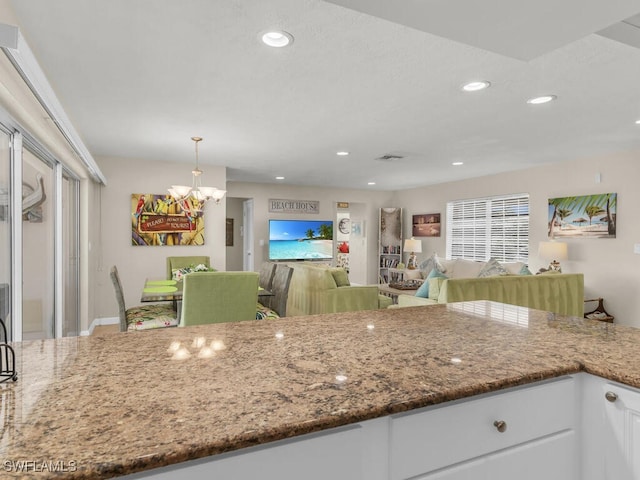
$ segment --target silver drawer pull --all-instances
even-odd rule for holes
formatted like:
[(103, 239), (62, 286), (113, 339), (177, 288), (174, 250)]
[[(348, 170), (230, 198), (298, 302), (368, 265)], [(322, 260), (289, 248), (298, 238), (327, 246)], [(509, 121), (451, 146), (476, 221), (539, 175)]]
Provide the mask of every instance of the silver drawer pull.
[(608, 390), (605, 394), (605, 398), (610, 402), (614, 402), (618, 399), (618, 395), (616, 393), (609, 391)]
[(496, 420), (493, 424), (496, 428), (498, 432), (502, 433), (506, 431), (507, 427), (507, 425), (505, 421), (500, 420)]

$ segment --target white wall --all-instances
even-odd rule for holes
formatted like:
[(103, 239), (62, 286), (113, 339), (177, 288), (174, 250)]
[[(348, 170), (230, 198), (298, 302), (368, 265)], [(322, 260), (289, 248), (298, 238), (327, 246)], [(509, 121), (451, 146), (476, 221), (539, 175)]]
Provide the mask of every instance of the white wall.
[[(391, 206), (392, 192), (384, 192), (369, 190), (344, 189), (328, 187), (301, 187), (288, 185), (229, 182), (227, 186), (229, 197), (254, 198), (254, 260), (256, 270), (268, 257), (268, 219), (273, 218), (335, 220), (337, 211), (336, 202), (345, 202), (363, 204), (359, 209), (358, 214), (365, 218), (366, 248), (367, 253), (366, 278), (366, 283), (377, 284), (378, 221), (379, 208), (386, 206)], [(272, 213), (268, 212), (268, 199), (318, 200), (320, 204), (319, 214), (300, 215)], [(263, 246), (259, 245), (263, 239)]]
[[(213, 268), (224, 270), (226, 265), (225, 230), (226, 198), (218, 205), (210, 203), (205, 206), (205, 246), (133, 246), (131, 240), (131, 220), (130, 201), (132, 193), (142, 193), (163, 194), (171, 184), (191, 182), (191, 165), (184, 163), (143, 161), (134, 159), (110, 158), (100, 157), (95, 160), (108, 180), (108, 185), (102, 188), (99, 208), (91, 220), (94, 228), (102, 230), (100, 236), (102, 240), (98, 246), (92, 249), (99, 258), (95, 273), (95, 314), (96, 318), (117, 316), (117, 305), (109, 274), (110, 267), (116, 264), (122, 282), (127, 306), (138, 305), (145, 278), (164, 278), (166, 274), (166, 256), (210, 255)], [(207, 166), (202, 183), (222, 188), (226, 185), (226, 167)]]
[[(537, 259), (538, 242), (547, 240), (547, 211), (549, 198), (606, 193), (618, 193), (617, 218), (617, 235), (615, 239), (561, 239), (568, 242), (569, 259), (562, 262), (563, 273), (585, 273), (585, 297), (604, 297), (606, 310), (615, 317), (615, 322), (640, 327), (640, 255), (633, 254), (634, 243), (640, 243), (640, 223), (638, 219), (638, 206), (640, 202), (640, 152), (568, 162), (558, 165), (541, 167), (524, 171), (514, 172), (396, 192), (392, 203), (404, 207), (404, 237), (411, 236), (411, 219), (413, 214), (441, 213), (443, 234), (439, 237), (423, 237), (423, 253), (419, 255), (419, 260), (426, 258), (434, 251), (441, 257), (445, 257), (446, 203), (451, 200), (515, 193), (530, 193), (530, 268), (534, 273), (541, 267), (546, 267), (548, 263)], [(596, 173), (601, 173), (601, 183), (596, 183)]]

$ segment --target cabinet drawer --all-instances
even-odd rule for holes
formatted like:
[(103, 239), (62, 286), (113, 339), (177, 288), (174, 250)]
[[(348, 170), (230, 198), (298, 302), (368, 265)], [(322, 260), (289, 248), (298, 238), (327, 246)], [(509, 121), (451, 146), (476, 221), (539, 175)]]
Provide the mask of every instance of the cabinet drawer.
[[(574, 379), (569, 376), (550, 381), (494, 393), (461, 401), (451, 402), (417, 411), (393, 416), (391, 420), (390, 442), (391, 446), (390, 464), (391, 478), (397, 480), (408, 478), (550, 434), (575, 427), (576, 404)], [(500, 432), (494, 425), (495, 421), (505, 421), (507, 430)]]

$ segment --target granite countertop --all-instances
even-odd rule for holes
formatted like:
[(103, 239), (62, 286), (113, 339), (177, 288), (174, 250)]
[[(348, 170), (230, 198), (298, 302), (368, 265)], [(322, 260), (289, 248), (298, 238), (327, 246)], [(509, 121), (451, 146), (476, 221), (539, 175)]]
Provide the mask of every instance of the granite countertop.
[[(2, 478), (101, 478), (122, 475), (433, 404), (570, 373), (584, 371), (640, 388), (640, 330), (591, 320), (572, 318), (490, 302), (471, 302), (457, 304), (335, 314), (113, 334), (102, 336), (26, 342), (15, 345), (19, 380), (0, 385), (2, 433), (0, 451)], [(33, 461), (41, 471), (16, 472), (12, 462)], [(52, 465), (64, 473), (48, 472)]]

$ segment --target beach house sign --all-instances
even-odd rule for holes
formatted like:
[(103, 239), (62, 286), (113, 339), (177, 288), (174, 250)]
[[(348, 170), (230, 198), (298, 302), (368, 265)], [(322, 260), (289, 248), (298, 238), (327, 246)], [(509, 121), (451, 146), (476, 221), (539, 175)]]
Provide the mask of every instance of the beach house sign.
[(286, 213), (309, 214), (319, 214), (319, 201), (301, 200), (275, 199), (269, 199), (268, 202), (269, 207), (268, 211), (272, 213)]

